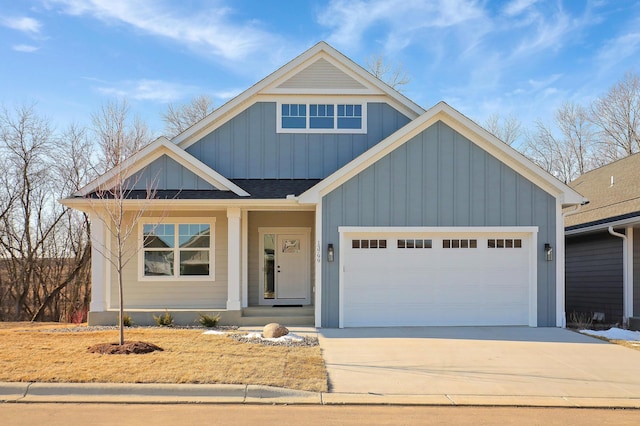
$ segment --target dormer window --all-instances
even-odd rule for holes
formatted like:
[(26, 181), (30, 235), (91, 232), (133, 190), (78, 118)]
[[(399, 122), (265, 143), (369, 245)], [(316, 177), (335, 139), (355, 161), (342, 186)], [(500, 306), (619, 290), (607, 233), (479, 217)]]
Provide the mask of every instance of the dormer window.
[(366, 133), (366, 103), (280, 103), (278, 107), (278, 133)]

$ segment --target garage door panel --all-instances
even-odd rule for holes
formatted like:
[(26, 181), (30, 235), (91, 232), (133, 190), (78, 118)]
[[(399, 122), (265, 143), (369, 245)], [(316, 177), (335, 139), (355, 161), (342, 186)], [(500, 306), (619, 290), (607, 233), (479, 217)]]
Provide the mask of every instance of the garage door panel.
[(476, 248), (443, 248), (442, 238), (431, 238), (432, 248), (398, 248), (397, 240), (407, 236), (379, 235), (371, 238), (386, 241), (386, 249), (353, 249), (349, 237), (344, 251), (342, 268), (343, 292), (343, 326), (484, 325), (527, 325), (529, 318), (529, 288), (530, 272), (529, 239), (522, 235), (516, 235), (520, 247), (489, 248), (487, 243), (490, 236), (478, 235), (468, 236), (476, 241)]

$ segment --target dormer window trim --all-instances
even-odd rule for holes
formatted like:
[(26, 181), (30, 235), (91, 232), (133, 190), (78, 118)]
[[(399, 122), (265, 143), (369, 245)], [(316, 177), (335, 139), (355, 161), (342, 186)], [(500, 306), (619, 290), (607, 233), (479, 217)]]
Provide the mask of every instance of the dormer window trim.
[(278, 133), (294, 133), (325, 134), (329, 133), (340, 134), (363, 134), (367, 132), (367, 102), (357, 99), (296, 98), (290, 100), (277, 102), (276, 127)]

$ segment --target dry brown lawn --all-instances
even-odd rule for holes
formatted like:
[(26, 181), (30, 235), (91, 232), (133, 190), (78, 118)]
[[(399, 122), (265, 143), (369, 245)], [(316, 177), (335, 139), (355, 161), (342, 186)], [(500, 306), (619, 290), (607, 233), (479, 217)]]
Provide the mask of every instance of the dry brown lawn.
[(609, 342), (613, 343), (629, 348), (636, 350), (640, 350), (640, 344), (637, 342), (621, 340), (609, 340)]
[(268, 346), (252, 343), (243, 343), (222, 335), (204, 335), (202, 329), (134, 328), (125, 330), (125, 341), (144, 341), (160, 346), (165, 351), (131, 355), (102, 355), (88, 352), (86, 348), (100, 343), (117, 342), (118, 330), (69, 332), (51, 332), (46, 330), (67, 326), (62, 324), (0, 323), (0, 381), (29, 382), (100, 382), (123, 383), (189, 383), (265, 385), (310, 391), (327, 391), (327, 375), (319, 347), (300, 347)]

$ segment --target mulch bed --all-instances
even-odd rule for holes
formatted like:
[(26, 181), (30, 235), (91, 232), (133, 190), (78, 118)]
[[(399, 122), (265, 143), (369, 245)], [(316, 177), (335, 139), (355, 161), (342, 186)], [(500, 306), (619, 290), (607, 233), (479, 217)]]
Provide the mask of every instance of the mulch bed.
[(153, 344), (140, 341), (135, 341), (131, 342), (126, 342), (122, 345), (115, 343), (104, 343), (95, 345), (88, 348), (88, 352), (92, 353), (107, 354), (142, 354), (157, 351), (163, 351), (163, 349)]

